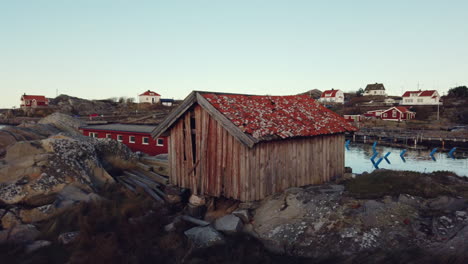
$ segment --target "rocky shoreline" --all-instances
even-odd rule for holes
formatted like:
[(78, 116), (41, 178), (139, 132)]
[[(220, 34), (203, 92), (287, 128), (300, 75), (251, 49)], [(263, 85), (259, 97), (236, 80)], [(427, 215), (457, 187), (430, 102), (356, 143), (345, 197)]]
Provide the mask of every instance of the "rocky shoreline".
[[(378, 170), (353, 177), (349, 174), (334, 183), (289, 189), (260, 201), (248, 203), (206, 197), (190, 198), (190, 204), (200, 204), (203, 210), (193, 210), (184, 195), (170, 203), (160, 203), (153, 200), (141, 189), (130, 191), (114, 181), (113, 172), (133, 167), (138, 159), (128, 148), (116, 141), (84, 137), (75, 129), (81, 125), (67, 115), (53, 114), (36, 125), (24, 128), (9, 127), (0, 139), (0, 147), (4, 149), (0, 158), (0, 258), (8, 263), (137, 263), (153, 261), (164, 263), (428, 263), (466, 263), (468, 256), (465, 242), (468, 238), (468, 180), (449, 172), (422, 173), (399, 171)], [(195, 212), (202, 218), (198, 219), (187, 216)]]

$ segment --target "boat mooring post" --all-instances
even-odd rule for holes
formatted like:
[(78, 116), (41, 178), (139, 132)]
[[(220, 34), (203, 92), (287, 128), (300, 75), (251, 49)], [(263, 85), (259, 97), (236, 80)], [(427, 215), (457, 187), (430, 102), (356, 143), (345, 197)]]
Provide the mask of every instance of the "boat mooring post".
[(391, 153), (392, 152), (388, 152), (384, 157), (385, 161), (389, 164), (391, 164), (391, 163), (388, 158), (388, 157)]
[(453, 154), (456, 150), (458, 148), (455, 147), (451, 149), (448, 154), (449, 154), (449, 155), (453, 160), (455, 158)]

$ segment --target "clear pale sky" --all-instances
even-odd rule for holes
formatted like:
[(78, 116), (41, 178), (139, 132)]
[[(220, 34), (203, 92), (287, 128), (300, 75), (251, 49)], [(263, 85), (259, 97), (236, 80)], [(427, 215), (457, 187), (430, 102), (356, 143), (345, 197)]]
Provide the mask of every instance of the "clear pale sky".
[(323, 90), (333, 88), (352, 92), (369, 83), (382, 82), (391, 95), (401, 95), (404, 90), (425, 89), (438, 89), (440, 94), (457, 85), (468, 85), (468, 1), (376, 1), (297, 1), (251, 0), (247, 1), (195, 0), (180, 1), (56, 0), (0, 0), (0, 108), (18, 106), (21, 94), (39, 94), (55, 98), (56, 92), (91, 99), (103, 99), (122, 96), (133, 97), (149, 89), (159, 93), (166, 98), (182, 99), (192, 90), (203, 90), (275, 95), (294, 94), (317, 88)]

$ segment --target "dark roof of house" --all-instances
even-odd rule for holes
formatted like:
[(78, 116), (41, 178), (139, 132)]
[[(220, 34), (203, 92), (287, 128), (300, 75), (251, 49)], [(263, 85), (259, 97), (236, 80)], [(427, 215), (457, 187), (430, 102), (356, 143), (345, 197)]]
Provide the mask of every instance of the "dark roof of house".
[(341, 133), (357, 130), (342, 117), (321, 105), (307, 95), (279, 96), (265, 96), (203, 92), (193, 91), (180, 106), (176, 109), (153, 131), (152, 136), (157, 137), (171, 127), (193, 104), (197, 103), (204, 109), (210, 113), (212, 117), (222, 124), (233, 136), (246, 145), (250, 147), (259, 142), (271, 140)]
[(381, 83), (376, 83), (374, 84), (368, 84), (365, 89), (365, 91), (376, 90), (385, 90), (385, 88), (383, 84)]
[(121, 124), (105, 124), (103, 125), (91, 125), (80, 127), (80, 129), (89, 129), (107, 131), (132, 132), (139, 133), (150, 133), (157, 127), (154, 125), (143, 125)]
[(176, 100), (172, 99), (162, 98), (161, 97), (160, 102), (173, 102)]

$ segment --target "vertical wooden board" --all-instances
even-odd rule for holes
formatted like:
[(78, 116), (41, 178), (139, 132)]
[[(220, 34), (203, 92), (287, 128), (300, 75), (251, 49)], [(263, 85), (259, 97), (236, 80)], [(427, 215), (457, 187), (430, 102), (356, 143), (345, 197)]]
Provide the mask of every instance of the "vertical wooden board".
[(187, 179), (187, 183), (190, 188), (191, 189), (193, 194), (197, 194), (197, 189), (195, 181), (195, 174), (193, 170), (194, 165), (193, 158), (192, 138), (191, 129), (191, 112), (187, 112), (185, 115), (184, 120), (184, 136), (185, 142), (184, 140), (185, 149), (184, 147), (185, 152), (187, 168), (187, 175), (183, 175)]
[(311, 160), (310, 158), (311, 170), (310, 181), (312, 184), (316, 184), (317, 172), (317, 162), (316, 160), (318, 155), (317, 154), (316, 150), (317, 148), (316, 137), (314, 137), (313, 139), (312, 137), (310, 149), (311, 149)]
[(172, 133), (171, 131), (169, 138), (168, 136), (169, 147), (169, 151), (168, 156), (170, 170), (169, 175), (169, 180), (171, 184), (176, 185), (177, 185), (176, 178), (174, 175), (175, 173), (175, 159), (174, 161), (175, 156), (174, 145)]
[(222, 170), (223, 166), (223, 160), (225, 157), (223, 151), (223, 130), (224, 130), (218, 122), (216, 122), (217, 124), (217, 129), (216, 134), (217, 132), (217, 138), (216, 142), (217, 146), (216, 153), (217, 151), (216, 175), (216, 196), (220, 196), (221, 194), (221, 190), (223, 178)]
[(201, 172), (202, 168), (201, 159), (201, 153), (202, 147), (201, 149), (202, 125), (202, 111), (201, 106), (197, 105), (194, 107), (195, 119), (195, 143), (196, 153), (195, 158), (197, 166), (195, 170), (196, 184), (198, 189), (197, 192), (201, 192)]
[(254, 169), (250, 171), (253, 171), (252, 175), (254, 175), (253, 178), (253, 182), (255, 183), (254, 188), (255, 186), (255, 200), (259, 200), (260, 199), (261, 187), (264, 183), (264, 180), (261, 174), (260, 173), (261, 168), (260, 157), (260, 149), (258, 146), (254, 146), (256, 154)]
[(222, 151), (223, 159), (222, 157), (221, 176), (221, 180), (220, 191), (223, 196), (227, 197), (226, 193), (224, 190), (227, 185), (226, 171), (227, 155), (227, 147), (226, 149), (227, 143), (227, 136), (226, 131), (225, 129), (221, 127), (222, 137), (222, 144), (221, 142)]
[(239, 188), (239, 143), (235, 140), (231, 140), (231, 142), (233, 150), (232, 152), (233, 156), (232, 168), (233, 188), (232, 186), (233, 192), (233, 198), (235, 199), (239, 199), (240, 201)]
[(265, 190), (269, 183), (269, 180), (272, 175), (271, 174), (267, 174), (267, 168), (266, 160), (268, 160), (268, 157), (271, 157), (270, 154), (273, 154), (268, 152), (269, 147), (273, 145), (274, 144), (260, 144), (256, 147), (258, 147), (258, 165), (259, 163), (258, 175), (260, 178), (260, 184), (259, 184), (257, 200), (261, 199), (265, 196), (264, 195)]
[(179, 154), (180, 170), (179, 177), (181, 184), (181, 186), (185, 188), (189, 188), (186, 183), (186, 179), (185, 175), (186, 169), (186, 163), (184, 157), (184, 144), (183, 119), (181, 118), (178, 123), (177, 127), (177, 131), (179, 140), (179, 150), (180, 156)]
[(202, 121), (201, 149), (202, 149), (200, 154), (201, 156), (200, 164), (201, 168), (200, 170), (201, 172), (201, 193), (206, 193), (207, 177), (209, 172), (208, 168), (209, 156), (207, 152), (208, 152), (208, 148), (209, 122), (208, 113), (204, 110), (202, 110), (201, 116), (202, 120), (201, 123)]
[(278, 154), (276, 150), (276, 146), (279, 144), (275, 144), (273, 145), (272, 145), (268, 148), (263, 148), (263, 153), (261, 157), (262, 163), (263, 164), (262, 171), (262, 176), (264, 180), (264, 185), (262, 185), (261, 197), (262, 199), (273, 192), (272, 190), (273, 186), (274, 179), (275, 179), (278, 172), (277, 170), (275, 171), (271, 169), (271, 164), (274, 162), (278, 162)]
[(246, 181), (248, 180), (246, 169), (245, 160), (246, 162), (245, 155), (246, 155), (245, 150), (245, 146), (241, 145), (238, 146), (240, 146), (239, 151), (239, 162), (240, 170), (239, 168), (240, 184), (240, 196), (242, 201), (246, 201), (247, 197), (246, 195), (247, 189), (247, 185)]
[(232, 196), (232, 176), (231, 178), (232, 170), (232, 146), (230, 145), (231, 139), (231, 137), (229, 133), (225, 130), (223, 130), (225, 134), (224, 135), (223, 151), (225, 152), (225, 162), (223, 170), (224, 170), (223, 175), (224, 173), (224, 186), (223, 190), (226, 196), (226, 197), (231, 198)]
[(218, 136), (217, 133), (217, 126), (216, 121), (212, 118), (210, 116), (210, 131), (208, 139), (210, 143), (209, 146), (210, 146), (209, 155), (209, 182), (208, 184), (209, 194), (212, 195), (216, 196), (216, 165), (219, 158), (218, 155), (217, 150), (217, 146), (216, 144)]
[(179, 136), (178, 121), (174, 126), (173, 131), (174, 137), (174, 141), (175, 145), (174, 148), (176, 153), (175, 157), (176, 163), (176, 176), (178, 184), (180, 187), (182, 184), (180, 177), (180, 175), (182, 168), (181, 157), (182, 153), (180, 153), (180, 144), (181, 144)]

